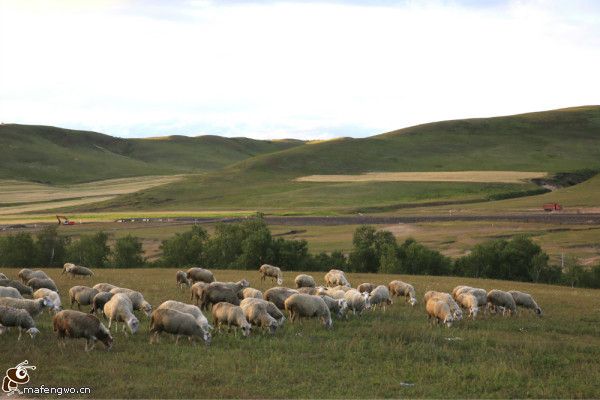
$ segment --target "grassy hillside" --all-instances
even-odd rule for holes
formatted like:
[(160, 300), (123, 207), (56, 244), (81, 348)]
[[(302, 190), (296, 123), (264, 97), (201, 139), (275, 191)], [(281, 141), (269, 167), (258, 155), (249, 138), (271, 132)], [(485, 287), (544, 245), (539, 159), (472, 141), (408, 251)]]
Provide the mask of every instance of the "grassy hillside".
[(161, 175), (188, 172), (201, 172), (217, 169), (255, 155), (285, 149), (302, 144), (302, 141), (264, 141), (241, 138), (226, 138), (207, 136), (191, 138), (178, 136), (155, 139), (122, 139), (94, 132), (70, 130), (52, 127), (9, 124), (2, 124), (0, 128), (0, 179), (21, 180), (57, 184), (86, 182), (105, 179), (149, 175)]
[(358, 211), (367, 207), (392, 206), (408, 202), (483, 200), (500, 193), (528, 191), (537, 188), (532, 184), (381, 182), (333, 183), (297, 182), (295, 178), (315, 174), (350, 174), (366, 172), (491, 170), (557, 172), (564, 172), (588, 168), (600, 169), (600, 105), (504, 117), (450, 121), (422, 125), (363, 139), (341, 139), (310, 144), (247, 159), (217, 172), (117, 199), (95, 209), (217, 209), (230, 208), (289, 209), (309, 211), (320, 209)]
[[(399, 299), (385, 312), (377, 310), (343, 320), (334, 319), (333, 330), (325, 330), (316, 320), (288, 321), (273, 337), (256, 331), (247, 338), (224, 332), (214, 334), (211, 346), (191, 346), (185, 338), (177, 345), (165, 334), (159, 344), (149, 344), (148, 320), (140, 314), (140, 331), (126, 338), (121, 332), (114, 333), (114, 348), (108, 353), (100, 343), (94, 351), (84, 354), (84, 340), (69, 340), (64, 348), (58, 347), (47, 312), (36, 319), (40, 334), (33, 342), (28, 336), (18, 342), (15, 330), (1, 336), (2, 367), (9, 368), (26, 359), (38, 368), (30, 372), (31, 386), (62, 387), (91, 387), (92, 393), (87, 396), (61, 396), (66, 397), (113, 398), (127, 396), (137, 398), (484, 398), (598, 398), (600, 374), (600, 319), (596, 310), (600, 308), (600, 291), (513, 282), (444, 277), (348, 274), (353, 287), (362, 282), (381, 284), (400, 278), (415, 285), (419, 301), (427, 289), (450, 291), (455, 285), (464, 284), (488, 289), (519, 290), (531, 293), (545, 312), (541, 319), (525, 311), (512, 318), (489, 316), (461, 322), (451, 328), (428, 325), (423, 303), (411, 308)], [(70, 279), (56, 270), (46, 271), (57, 282), (65, 309), (69, 308), (67, 294), (71, 286), (108, 282), (142, 291), (146, 299), (155, 307), (167, 299), (189, 302), (189, 292), (176, 289), (173, 269), (119, 270), (102, 269), (91, 279)], [(246, 277), (252, 286), (264, 291), (271, 283), (260, 283), (257, 271), (214, 270), (215, 276), (219, 281), (235, 281)], [(284, 284), (289, 284), (298, 272), (284, 271)], [(14, 278), (18, 270), (2, 269), (4, 273)], [(312, 273), (318, 283), (322, 283), (323, 273)]]

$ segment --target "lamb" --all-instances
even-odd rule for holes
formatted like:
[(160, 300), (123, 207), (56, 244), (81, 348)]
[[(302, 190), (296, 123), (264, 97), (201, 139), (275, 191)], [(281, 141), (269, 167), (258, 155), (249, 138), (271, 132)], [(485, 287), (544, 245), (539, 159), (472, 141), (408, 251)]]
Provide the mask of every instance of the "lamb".
[(428, 319), (431, 321), (432, 317), (436, 323), (443, 322), (449, 329), (454, 321), (454, 317), (450, 309), (449, 304), (445, 301), (434, 297), (429, 299), (426, 303), (426, 311), (428, 315)]
[(92, 308), (89, 313), (94, 314), (98, 312), (99, 310), (104, 316), (104, 306), (114, 295), (113, 293), (107, 292), (98, 292), (94, 297), (92, 300)]
[(190, 268), (187, 272), (187, 277), (192, 283), (201, 282), (209, 283), (216, 282), (213, 273), (209, 270), (201, 268)]
[(125, 328), (127, 326), (132, 334), (136, 333), (139, 327), (139, 322), (137, 318), (133, 313), (133, 304), (129, 297), (123, 293), (117, 293), (104, 305), (103, 312), (109, 320), (108, 330), (110, 330), (113, 321), (115, 321), (115, 332), (118, 328), (118, 322), (124, 322), (123, 331), (126, 335)]
[(81, 310), (81, 305), (91, 305), (95, 296), (100, 292), (96, 289), (85, 286), (75, 286), (69, 289), (69, 293), (70, 303), (72, 309), (73, 304), (77, 302), (78, 309)]
[(0, 305), (0, 327), (17, 327), (19, 330), (18, 340), (21, 340), (22, 332), (25, 331), (33, 339), (39, 332), (31, 315), (25, 310), (8, 306)]
[(369, 303), (373, 306), (379, 305), (385, 312), (386, 305), (390, 305), (393, 303), (391, 299), (390, 293), (386, 285), (379, 285), (374, 289), (370, 292), (369, 299)]
[(68, 273), (71, 277), (78, 276), (93, 276), (94, 274), (92, 270), (88, 268), (70, 263), (66, 263), (63, 268), (63, 272), (61, 273)]
[(52, 279), (48, 278), (32, 278), (27, 282), (27, 286), (31, 287), (33, 292), (34, 291), (41, 288), (46, 288), (54, 291), (58, 293), (59, 293), (58, 289), (55, 283)]
[(393, 280), (388, 285), (388, 289), (392, 296), (405, 297), (406, 301), (412, 306), (415, 306), (417, 303), (416, 292), (413, 286), (409, 284), (399, 280)]
[(542, 316), (542, 311), (541, 309), (530, 294), (518, 291), (512, 290), (508, 292), (513, 298), (515, 302), (516, 306), (520, 306), (534, 311), (538, 316)]
[(285, 320), (285, 316), (275, 304), (269, 301), (263, 299), (253, 298), (247, 298), (241, 301), (240, 306), (243, 308), (249, 304), (264, 304), (268, 313), (272, 317), (277, 321), (280, 326), (282, 326)]
[(376, 287), (374, 284), (370, 283), (361, 283), (357, 288), (357, 290), (361, 293), (365, 292), (370, 293)]
[(304, 317), (312, 318), (313, 317), (320, 318), (327, 329), (331, 329), (333, 325), (329, 308), (324, 300), (319, 296), (296, 293), (289, 297), (285, 301), (285, 309), (289, 314), (291, 321), (294, 321), (299, 318)]
[(496, 311), (500, 308), (504, 309), (503, 314), (507, 314), (512, 315), (516, 313), (516, 304), (514, 299), (510, 293), (499, 290), (494, 289), (489, 291), (487, 295), (487, 304), (489, 309)]
[(249, 288), (244, 288), (241, 293), (242, 293), (242, 297), (243, 299), (250, 298), (254, 298), (263, 299), (263, 293), (259, 290), (253, 288), (247, 287)]
[(453, 316), (453, 320), (460, 321), (463, 317), (462, 310), (455, 301), (450, 294), (443, 292), (431, 291), (427, 291), (424, 296), (424, 302), (427, 303), (427, 301), (433, 298), (434, 299), (445, 301), (448, 304)]
[(0, 297), (9, 297), (13, 298), (22, 299), (23, 297), (18, 290), (12, 287), (0, 287)]
[(207, 283), (200, 281), (195, 283), (194, 283), (191, 288), (191, 301), (193, 301), (195, 305), (199, 305), (199, 303), (202, 297), (202, 293), (203, 291), (208, 285)]
[(310, 287), (315, 287), (316, 285), (314, 278), (312, 276), (304, 274), (301, 274), (297, 276), (296, 275), (295, 282), (297, 288)]
[(287, 298), (294, 294), (299, 293), (295, 290), (284, 287), (273, 287), (265, 292), (263, 296), (264, 299), (270, 301), (276, 305), (281, 310), (285, 309), (285, 305), (284, 303)]
[(47, 279), (49, 278), (47, 274), (40, 270), (38, 270), (34, 271), (26, 268), (19, 270), (18, 276), (22, 281), (23, 283), (27, 283), (30, 279), (34, 278)]
[(203, 334), (202, 337), (206, 344), (210, 344), (211, 338), (211, 334), (210, 332), (213, 328), (208, 322), (207, 318), (203, 314), (199, 307), (172, 300), (169, 300), (162, 303), (157, 309), (169, 309), (174, 310), (191, 315), (196, 321), (202, 330)]
[(187, 336), (191, 342), (195, 336), (203, 339), (206, 345), (210, 345), (210, 338), (202, 328), (199, 323), (192, 315), (170, 308), (161, 308), (155, 310), (152, 314), (150, 321), (150, 333), (153, 335), (149, 343), (158, 342), (160, 333), (164, 332), (172, 334), (176, 336), (176, 343), (177, 345), (181, 336)]
[(267, 264), (262, 264), (259, 269), (259, 273), (261, 274), (261, 282), (265, 280), (266, 277), (271, 277), (273, 280), (275, 277), (278, 285), (282, 285), (283, 283), (283, 276), (280, 268)]
[(348, 304), (348, 308), (353, 311), (353, 315), (356, 315), (357, 311), (360, 315), (365, 309), (370, 309), (371, 305), (370, 306), (369, 293), (361, 293), (357, 290), (353, 289), (346, 292), (344, 298)]
[(460, 294), (456, 297), (456, 301), (463, 307), (469, 310), (469, 315), (474, 321), (479, 311), (479, 303), (477, 297), (471, 293), (465, 292)]
[(110, 334), (110, 331), (100, 321), (96, 316), (73, 310), (62, 310), (53, 317), (53, 329), (57, 334), (59, 341), (59, 346), (62, 342), (63, 348), (66, 344), (64, 339), (68, 337), (72, 339), (82, 338), (86, 339), (85, 351), (89, 352), (95, 347), (97, 340), (101, 341), (108, 350), (112, 349), (113, 338)]
[(56, 312), (60, 311), (62, 308), (60, 296), (55, 292), (49, 289), (42, 288), (37, 290), (37, 291), (33, 293), (33, 299), (48, 298), (52, 304), (50, 310)]
[(113, 289), (118, 288), (117, 286), (107, 283), (99, 283), (95, 285), (92, 287), (100, 292), (109, 292)]
[(201, 309), (206, 310), (211, 306), (217, 303), (222, 302), (226, 302), (230, 303), (234, 305), (239, 305), (240, 301), (236, 291), (232, 290), (228, 285), (218, 282), (214, 282), (209, 284), (202, 290), (200, 302), (201, 306)]
[(242, 305), (244, 306), (240, 305), (248, 322), (253, 325), (261, 327), (269, 331), (270, 334), (274, 334), (279, 325), (276, 319), (274, 318), (268, 313), (266, 304), (259, 302), (249, 302)]
[(115, 288), (111, 290), (111, 293), (116, 294), (121, 293), (127, 295), (130, 299), (132, 303), (134, 310), (138, 310), (143, 311), (146, 316), (149, 318), (152, 312), (152, 308), (151, 304), (146, 301), (141, 293), (127, 288)]
[(27, 295), (31, 296), (33, 292), (32, 288), (21, 283), (21, 282), (9, 279), (4, 279), (6, 280), (0, 280), (0, 286), (5, 287), (12, 287), (16, 289), (20, 292), (21, 295)]
[(345, 275), (343, 271), (335, 269), (331, 269), (325, 276), (325, 282), (326, 286), (330, 287), (339, 286), (337, 285), (343, 286), (352, 287), (351, 286)]
[(340, 318), (344, 317), (348, 309), (348, 305), (345, 299), (335, 299), (329, 296), (325, 295), (319, 296), (324, 300), (328, 307), (330, 311), (330, 313), (335, 314)]
[(176, 274), (176, 286), (182, 290), (184, 289), (184, 286), (189, 287), (191, 286), (191, 280), (187, 278), (187, 274), (183, 271), (179, 270)]
[[(251, 330), (251, 325), (247, 320), (241, 307), (227, 302), (217, 302), (212, 308), (212, 315), (213, 321), (217, 326), (219, 330), (222, 325), (226, 324), (229, 330), (232, 326), (240, 328), (245, 337), (249, 335)], [(237, 328), (235, 331), (237, 335)]]
[(34, 300), (24, 299), (4, 298), (0, 298), (0, 305), (5, 306), (26, 310), (32, 318), (36, 318), (43, 311), (45, 307), (54, 307), (50, 299), (46, 297), (43, 298)]

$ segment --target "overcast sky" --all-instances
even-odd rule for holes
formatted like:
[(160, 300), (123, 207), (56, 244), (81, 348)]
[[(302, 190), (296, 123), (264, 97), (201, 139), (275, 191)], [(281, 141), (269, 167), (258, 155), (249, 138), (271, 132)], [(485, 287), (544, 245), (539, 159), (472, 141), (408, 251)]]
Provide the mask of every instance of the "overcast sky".
[(130, 1), (58, 0), (52, 1), (0, 0), (0, 121), (94, 130), (122, 137), (211, 134), (260, 138), (296, 137), (306, 139), (371, 135), (420, 123), (447, 119), (500, 115), (600, 103), (600, 1), (498, 1), (457, 0), (453, 1), (250, 1), (170, 0)]

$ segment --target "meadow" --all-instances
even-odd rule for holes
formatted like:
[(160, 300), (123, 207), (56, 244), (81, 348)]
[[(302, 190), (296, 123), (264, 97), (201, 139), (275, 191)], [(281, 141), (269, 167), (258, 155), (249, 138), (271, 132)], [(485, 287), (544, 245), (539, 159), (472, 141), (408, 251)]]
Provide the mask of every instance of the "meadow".
[[(0, 337), (1, 368), (9, 368), (26, 359), (38, 368), (31, 372), (31, 385), (92, 387), (90, 398), (130, 397), (137, 398), (313, 398), (396, 398), (400, 397), (471, 398), (541, 397), (546, 398), (599, 398), (600, 391), (600, 291), (514, 282), (445, 277), (347, 274), (353, 286), (363, 282), (386, 283), (393, 279), (402, 279), (415, 285), (419, 299), (429, 289), (448, 291), (460, 283), (484, 288), (515, 289), (530, 292), (544, 310), (544, 316), (539, 318), (526, 311), (512, 318), (489, 316), (474, 321), (466, 320), (450, 328), (428, 325), (422, 303), (412, 308), (399, 299), (385, 312), (379, 310), (335, 321), (332, 331), (325, 330), (316, 320), (288, 323), (272, 337), (255, 331), (249, 338), (216, 332), (211, 346), (191, 345), (185, 340), (176, 345), (172, 339), (164, 336), (159, 344), (150, 345), (146, 318), (141, 316), (140, 333), (126, 338), (120, 332), (115, 335), (114, 349), (104, 351), (101, 346), (86, 355), (83, 341), (70, 341), (64, 349), (59, 348), (51, 328), (51, 317), (46, 313), (39, 318), (40, 335), (33, 341), (28, 338), (18, 342), (14, 331)], [(59, 286), (65, 308), (67, 288), (80, 284), (91, 286), (99, 282), (108, 282), (140, 290), (154, 306), (169, 298), (189, 302), (189, 293), (176, 289), (173, 269), (102, 269), (91, 279), (72, 279), (60, 274), (60, 270), (46, 270)], [(272, 283), (261, 283), (257, 271), (214, 270), (216, 278), (223, 281), (248, 279), (252, 286), (265, 291)], [(284, 271), (284, 284), (290, 286), (297, 272)], [(4, 274), (15, 277), (17, 269), (1, 269)], [(317, 282), (322, 282), (323, 273), (314, 273)]]

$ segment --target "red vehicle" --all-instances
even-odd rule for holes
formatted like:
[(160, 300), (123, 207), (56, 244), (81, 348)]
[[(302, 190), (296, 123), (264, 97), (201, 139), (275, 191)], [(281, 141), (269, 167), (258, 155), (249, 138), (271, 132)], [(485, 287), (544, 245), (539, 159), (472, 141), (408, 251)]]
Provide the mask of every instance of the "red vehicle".
[(57, 220), (59, 225), (75, 225), (75, 223), (74, 221), (70, 221), (67, 217), (63, 216), (56, 215)]
[(558, 203), (547, 203), (543, 205), (543, 207), (544, 211), (549, 212), (556, 211), (560, 211), (564, 208)]

